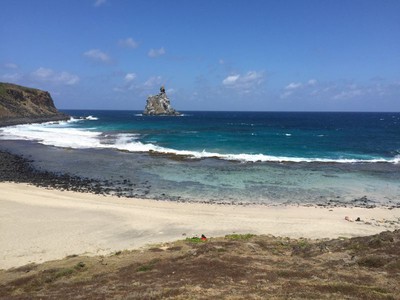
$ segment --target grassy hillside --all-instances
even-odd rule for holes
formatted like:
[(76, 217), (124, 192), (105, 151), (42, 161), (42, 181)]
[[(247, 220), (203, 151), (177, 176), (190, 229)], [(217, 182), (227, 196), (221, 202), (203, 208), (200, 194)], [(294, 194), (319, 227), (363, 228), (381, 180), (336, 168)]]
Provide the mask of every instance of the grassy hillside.
[(151, 247), (145, 250), (117, 252), (110, 256), (89, 257), (72, 255), (62, 260), (49, 262), (39, 265), (32, 264), (6, 271), (0, 271), (0, 294), (6, 299), (143, 299), (391, 299), (400, 299), (400, 230), (393, 232), (386, 232), (373, 236), (348, 239), (323, 240), (293, 239), (269, 236), (239, 235), (230, 235), (205, 241), (198, 238), (188, 238), (184, 240)]
[(65, 115), (59, 113), (54, 104), (53, 100), (48, 92), (37, 89), (6, 83), (0, 83), (0, 122), (21, 123), (30, 122), (30, 119), (35, 119), (60, 118), (62, 115), (65, 119)]

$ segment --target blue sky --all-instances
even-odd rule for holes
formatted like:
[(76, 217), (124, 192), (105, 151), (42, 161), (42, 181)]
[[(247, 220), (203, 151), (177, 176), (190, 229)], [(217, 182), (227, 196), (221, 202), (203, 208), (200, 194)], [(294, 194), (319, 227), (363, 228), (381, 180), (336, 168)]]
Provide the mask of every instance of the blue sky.
[(202, 0), (141, 1), (115, 0), (0, 0), (3, 14), (0, 20), (0, 81), (20, 84), (47, 90), (51, 93), (58, 108), (81, 109), (143, 109), (148, 95), (158, 93), (160, 85), (164, 84), (173, 106), (179, 110), (243, 110), (266, 111), (400, 111), (400, 0), (338, 0), (286, 0), (278, 1), (256, 0)]

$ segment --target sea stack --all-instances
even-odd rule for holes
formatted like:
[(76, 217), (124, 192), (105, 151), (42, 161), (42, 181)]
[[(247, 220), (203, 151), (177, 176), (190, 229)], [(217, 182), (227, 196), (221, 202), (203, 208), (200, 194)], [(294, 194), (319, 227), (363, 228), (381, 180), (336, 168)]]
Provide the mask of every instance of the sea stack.
[(161, 86), (159, 95), (151, 96), (148, 97), (145, 109), (143, 113), (145, 115), (164, 115), (177, 116), (182, 115), (174, 109), (172, 107), (170, 103), (170, 101), (166, 94), (164, 86)]

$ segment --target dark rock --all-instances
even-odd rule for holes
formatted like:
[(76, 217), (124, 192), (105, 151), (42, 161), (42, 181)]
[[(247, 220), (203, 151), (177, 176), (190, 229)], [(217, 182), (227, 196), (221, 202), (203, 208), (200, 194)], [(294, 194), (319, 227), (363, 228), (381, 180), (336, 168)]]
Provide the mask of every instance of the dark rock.
[(170, 103), (170, 101), (167, 95), (166, 95), (164, 86), (163, 85), (160, 89), (160, 93), (157, 95), (148, 97), (145, 109), (143, 113), (145, 115), (166, 115), (177, 116), (182, 115), (174, 109), (172, 107)]
[[(5, 182), (28, 183), (37, 186), (46, 188), (89, 193), (114, 195), (128, 197), (134, 197), (134, 191), (131, 187), (126, 185), (120, 186), (115, 182), (106, 180), (102, 181), (97, 179), (81, 177), (64, 173), (56, 173), (34, 168), (31, 161), (19, 156), (0, 149), (0, 182)], [(148, 189), (142, 194), (149, 194)], [(145, 195), (139, 195), (142, 197)]]

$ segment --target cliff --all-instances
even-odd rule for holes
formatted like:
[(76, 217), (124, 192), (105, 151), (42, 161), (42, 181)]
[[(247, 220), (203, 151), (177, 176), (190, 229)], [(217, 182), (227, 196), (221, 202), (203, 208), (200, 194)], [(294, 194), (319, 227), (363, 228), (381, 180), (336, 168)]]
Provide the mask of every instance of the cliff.
[(165, 92), (165, 88), (161, 86), (160, 91), (161, 92), (157, 95), (148, 97), (145, 109), (143, 113), (145, 115), (168, 115), (177, 116), (182, 115), (174, 109), (172, 107), (170, 103), (170, 101)]
[(67, 115), (58, 111), (55, 106), (53, 100), (48, 92), (32, 88), (29, 88), (13, 84), (5, 83), (0, 83), (0, 126), (6, 126), (26, 123), (41, 122), (64, 120), (70, 119)]

